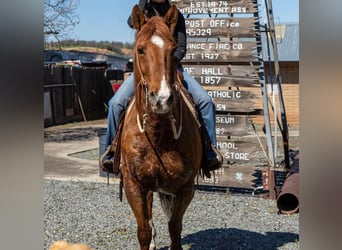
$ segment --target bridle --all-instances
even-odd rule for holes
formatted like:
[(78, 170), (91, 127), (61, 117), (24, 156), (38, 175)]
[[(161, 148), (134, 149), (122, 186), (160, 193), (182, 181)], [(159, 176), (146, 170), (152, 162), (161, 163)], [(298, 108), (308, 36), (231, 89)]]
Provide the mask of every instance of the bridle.
[[(137, 85), (142, 85), (145, 93), (145, 110), (143, 115), (143, 119), (142, 126), (140, 120), (139, 111), (137, 114), (137, 122), (138, 128), (141, 133), (145, 133), (146, 131), (147, 121), (148, 113), (147, 115), (148, 97), (148, 88), (147, 81), (145, 80), (143, 75), (141, 69), (139, 61), (137, 51), (135, 51), (135, 57), (137, 69), (140, 76), (140, 80)], [(178, 132), (176, 128), (176, 120), (172, 112), (172, 107), (170, 110), (169, 119), (170, 119), (173, 136), (175, 140), (179, 139), (180, 136), (182, 131), (183, 113), (182, 106), (182, 99), (181, 97), (179, 101), (180, 105), (180, 122), (178, 130)], [(175, 82), (173, 86), (174, 86), (177, 92), (180, 92), (180, 84), (179, 79)]]

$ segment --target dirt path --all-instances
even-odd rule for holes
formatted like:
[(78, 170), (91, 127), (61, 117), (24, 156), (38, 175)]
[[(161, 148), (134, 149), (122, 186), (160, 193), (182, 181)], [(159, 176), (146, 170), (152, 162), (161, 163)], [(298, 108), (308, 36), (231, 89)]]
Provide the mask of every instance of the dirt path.
[(101, 176), (100, 178), (98, 160), (90, 160), (73, 157), (72, 154), (79, 152), (95, 149), (99, 147), (99, 141), (98, 132), (106, 127), (106, 120), (101, 120), (97, 121), (94, 121), (90, 123), (75, 123), (51, 127), (44, 129), (44, 178), (51, 179), (82, 181), (88, 181), (103, 182), (108, 180)]
[[(87, 122), (71, 123), (63, 125), (50, 127), (44, 129), (44, 158), (45, 162), (44, 171), (44, 178), (50, 178), (68, 180), (102, 181), (107, 181), (107, 178), (101, 177), (100, 178), (98, 161), (95, 156), (90, 159), (81, 159), (72, 155), (76, 153), (89, 150), (95, 150), (99, 148), (99, 134), (103, 133), (106, 127), (106, 119), (102, 120), (99, 120)], [(290, 128), (289, 149), (299, 150), (299, 133), (298, 128)], [(256, 153), (255, 161), (264, 161), (264, 155), (262, 151)], [(263, 134), (261, 139), (265, 142), (265, 138)], [(278, 143), (282, 143), (280, 139)]]

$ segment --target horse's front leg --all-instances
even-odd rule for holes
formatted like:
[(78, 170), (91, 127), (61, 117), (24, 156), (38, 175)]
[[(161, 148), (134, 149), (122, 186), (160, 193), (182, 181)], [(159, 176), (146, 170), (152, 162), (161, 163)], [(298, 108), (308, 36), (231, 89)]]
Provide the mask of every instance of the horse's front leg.
[(149, 248), (149, 250), (155, 250), (156, 248), (155, 239), (156, 235), (156, 231), (154, 225), (152, 215), (153, 195), (153, 194), (154, 193), (150, 192), (147, 194), (147, 198), (148, 214), (148, 218), (149, 224), (152, 230), (152, 236)]
[(128, 202), (132, 209), (136, 219), (138, 229), (137, 232), (139, 242), (141, 250), (155, 250), (156, 248), (154, 243), (154, 239), (151, 237), (155, 235), (153, 226), (152, 217), (152, 209), (153, 193), (148, 191), (141, 190), (140, 186), (137, 182), (133, 180), (128, 178), (124, 178), (125, 187), (125, 191)]
[(181, 240), (182, 224), (183, 216), (194, 195), (194, 189), (193, 185), (190, 184), (186, 186), (179, 192), (181, 194), (177, 196), (176, 196), (174, 200), (172, 212), (170, 219), (169, 217), (168, 227), (171, 240), (171, 244), (170, 249), (173, 250), (180, 250), (182, 249), (181, 244)]

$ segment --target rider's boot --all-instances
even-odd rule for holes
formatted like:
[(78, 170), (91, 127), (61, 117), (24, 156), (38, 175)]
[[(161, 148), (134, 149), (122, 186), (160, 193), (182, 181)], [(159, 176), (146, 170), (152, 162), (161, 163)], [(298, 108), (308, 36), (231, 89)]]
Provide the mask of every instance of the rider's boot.
[(202, 165), (202, 170), (204, 175), (209, 178), (211, 177), (210, 171), (213, 171), (218, 169), (222, 167), (223, 162), (223, 158), (219, 150), (213, 145), (211, 145), (211, 148), (207, 148), (206, 152), (207, 158), (207, 163)]
[(110, 145), (109, 145), (106, 150), (101, 156), (99, 160), (99, 164), (102, 170), (109, 173), (113, 173), (114, 171), (114, 154), (112, 150), (112, 146)]

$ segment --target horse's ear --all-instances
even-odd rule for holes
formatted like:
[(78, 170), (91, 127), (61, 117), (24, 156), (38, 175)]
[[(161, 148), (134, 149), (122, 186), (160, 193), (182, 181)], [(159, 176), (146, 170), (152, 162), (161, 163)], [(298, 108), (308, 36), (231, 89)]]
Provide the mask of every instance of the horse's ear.
[(171, 33), (173, 33), (177, 24), (178, 18), (178, 10), (176, 6), (174, 5), (172, 5), (167, 12), (164, 19), (167, 25), (170, 29)]
[(139, 31), (144, 24), (146, 23), (146, 19), (145, 16), (141, 10), (138, 5), (135, 5), (132, 10), (132, 15), (131, 13), (132, 21), (132, 25), (135, 30)]

